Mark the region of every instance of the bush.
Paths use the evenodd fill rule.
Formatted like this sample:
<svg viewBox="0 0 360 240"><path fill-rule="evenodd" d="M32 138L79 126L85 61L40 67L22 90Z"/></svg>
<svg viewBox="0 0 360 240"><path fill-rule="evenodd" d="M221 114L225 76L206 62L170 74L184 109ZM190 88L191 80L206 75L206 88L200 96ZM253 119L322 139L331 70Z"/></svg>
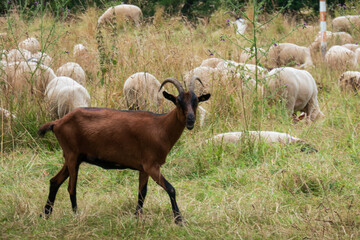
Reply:
<svg viewBox="0 0 360 240"><path fill-rule="evenodd" d="M30 8L36 4L42 3L43 4L48 4L52 9L56 9L55 5L62 1L62 5L65 6L73 12L82 11L86 9L90 6L97 6L101 8L106 8L114 5L121 4L121 2L128 4L133 4L139 6L142 10L145 17L153 16L157 7L164 7L164 12L170 15L179 14L186 16L190 19L195 19L195 17L202 17L209 16L223 4L227 9L236 11L242 6L246 6L249 1L243 0L155 0L151 1L139 0L129 0L121 1L115 0L111 1L99 0L64 0L60 1L42 0L4 0L0 2L0 13L3 14L12 6L20 6L20 9ZM263 9L267 12L271 12L276 11L283 7L287 6L291 2L285 12L299 12L302 8L310 9L317 13L319 10L319 0L290 1L288 0L264 0L262 1L258 1L263 3ZM345 0L327 0L327 7L329 11L333 12L335 7L339 4L345 4Z"/></svg>

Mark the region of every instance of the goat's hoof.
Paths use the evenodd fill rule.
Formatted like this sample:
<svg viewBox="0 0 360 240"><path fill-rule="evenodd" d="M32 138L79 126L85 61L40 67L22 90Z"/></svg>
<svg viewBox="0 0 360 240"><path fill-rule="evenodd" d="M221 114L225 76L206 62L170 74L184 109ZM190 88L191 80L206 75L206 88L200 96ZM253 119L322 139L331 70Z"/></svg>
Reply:
<svg viewBox="0 0 360 240"><path fill-rule="evenodd" d="M78 209L76 205L75 207L72 208L74 214L77 214L78 213Z"/></svg>
<svg viewBox="0 0 360 240"><path fill-rule="evenodd" d="M180 225L181 225L185 224L185 220L184 219L181 215L177 215L179 216L176 216L174 222L175 220L175 224Z"/></svg>
<svg viewBox="0 0 360 240"><path fill-rule="evenodd" d="M135 216L135 217L139 218L143 213L143 210L141 209L137 209L134 214Z"/></svg>
<svg viewBox="0 0 360 240"><path fill-rule="evenodd" d="M50 214L40 213L40 218L42 218L46 220L50 217Z"/></svg>

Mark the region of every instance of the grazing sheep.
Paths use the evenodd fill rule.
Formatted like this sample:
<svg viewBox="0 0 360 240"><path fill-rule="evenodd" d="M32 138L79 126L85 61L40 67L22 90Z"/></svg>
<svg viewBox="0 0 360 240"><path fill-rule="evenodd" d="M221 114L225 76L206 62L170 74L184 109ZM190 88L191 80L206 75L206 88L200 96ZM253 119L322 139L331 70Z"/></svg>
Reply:
<svg viewBox="0 0 360 240"><path fill-rule="evenodd" d="M348 15L346 16L341 16L337 17L332 20L332 26L334 31L342 31L349 32L354 29L356 28L359 29L360 27L360 15Z"/></svg>
<svg viewBox="0 0 360 240"><path fill-rule="evenodd" d="M52 80L48 85L45 91L46 100L49 106L49 109L53 116L60 118L64 116L68 113L79 107L89 107L91 103L90 96L87 90L81 85L69 77L61 76L62 77L57 77Z"/></svg>
<svg viewBox="0 0 360 240"><path fill-rule="evenodd" d="M237 19L236 20L233 24L237 25L236 26L236 33L241 35L244 34L248 26L245 19L241 18Z"/></svg>
<svg viewBox="0 0 360 240"><path fill-rule="evenodd" d="M253 64L250 64L238 63L234 61L226 61L223 63L219 63L219 64L216 69L223 70L228 73L231 72L239 75L236 75L242 78L250 78L254 80L255 80L256 70L258 73L258 78L264 78L266 77L268 72L267 69Z"/></svg>
<svg viewBox="0 0 360 240"><path fill-rule="evenodd" d="M310 49L307 47L299 46L295 44L289 43L280 43L277 45L273 45L269 50L268 57L269 65L272 67L278 67L285 66L292 62L296 63L297 64L302 64L298 67L302 68L305 68L313 66L313 62L311 56Z"/></svg>
<svg viewBox="0 0 360 240"><path fill-rule="evenodd" d="M7 61L8 63L13 62L26 61L31 58L31 52L25 49L13 49L6 52L6 51L2 53L2 59L3 61Z"/></svg>
<svg viewBox="0 0 360 240"><path fill-rule="evenodd" d="M123 91L126 101L128 109L136 109L147 110L154 107L158 108L162 102L162 93L159 89L161 85L160 83L152 74L143 72L139 72L132 75L125 81Z"/></svg>
<svg viewBox="0 0 360 240"><path fill-rule="evenodd" d="M185 73L184 79L185 85L188 86L191 79L194 75L198 76L202 81L203 85L196 85L196 90L197 88L196 94L201 94L205 92L211 92L211 87L213 83L213 79L218 77L214 68L210 67L206 67L202 66L203 67L198 67L193 69L186 74Z"/></svg>
<svg viewBox="0 0 360 240"><path fill-rule="evenodd" d="M222 63L226 60L219 58L210 58L203 60L200 66L201 67L207 67L216 68L219 63Z"/></svg>
<svg viewBox="0 0 360 240"><path fill-rule="evenodd" d="M353 37L349 34L345 32L335 32L327 31L326 34L327 43L327 47L329 47L335 45L342 45L354 42ZM318 51L320 50L321 40L321 32L319 32L316 38L312 44L309 47L312 53L313 52Z"/></svg>
<svg viewBox="0 0 360 240"><path fill-rule="evenodd" d="M320 111L317 99L318 90L314 79L309 72L289 67L285 67L283 68L276 68L269 72L269 83L268 81L269 88L267 91L266 95L271 96L274 98L281 97L286 100L286 107L290 114L297 113L295 112L300 111L305 112L307 119L314 121L325 115Z"/></svg>
<svg viewBox="0 0 360 240"><path fill-rule="evenodd" d="M352 91L359 92L360 90L360 72L354 71L346 71L340 76L339 81L338 80L341 90L346 91Z"/></svg>
<svg viewBox="0 0 360 240"><path fill-rule="evenodd" d="M225 61L224 63L220 63L216 68L206 67L198 67L192 70L185 74L184 78L184 82L188 85L191 79L191 77L195 75L200 77L202 79L203 85L198 84L196 87L198 89L196 93L201 94L205 92L212 92L214 89L221 88L222 85L233 84L235 88L236 88L241 86L245 91L249 89L253 90L253 88L256 84L255 77L254 78L255 65L247 64L241 64L231 61ZM263 71L268 71L258 66L259 74L259 78L261 78ZM239 66L238 70L235 66ZM244 71L241 69L244 68Z"/></svg>
<svg viewBox="0 0 360 240"><path fill-rule="evenodd" d="M16 116L15 115L10 113L9 111L5 109L0 107L0 120L8 120L12 118L12 119L16 119Z"/></svg>
<svg viewBox="0 0 360 240"><path fill-rule="evenodd" d="M350 50L355 52L359 47L360 49L360 45L358 44L345 44L341 46L344 47Z"/></svg>
<svg viewBox="0 0 360 240"><path fill-rule="evenodd" d="M106 22L111 21L114 16L114 12L115 10L115 15L118 21L118 18L125 18L132 21L138 26L140 23L142 16L142 12L140 8L134 5L124 4L121 5L119 5L112 7L108 8L104 13L98 20L98 24L100 25L105 23Z"/></svg>
<svg viewBox="0 0 360 240"><path fill-rule="evenodd" d="M228 11L224 13L227 14L229 14L236 18L235 22L228 20L228 24L231 23L236 27L236 34L240 34L240 35L244 34L246 30L248 27L247 20L240 17L242 16L232 11Z"/></svg>
<svg viewBox="0 0 360 240"><path fill-rule="evenodd" d="M358 65L359 63L360 65L360 48L359 48L355 50L355 57Z"/></svg>
<svg viewBox="0 0 360 240"><path fill-rule="evenodd" d="M242 63L252 64L256 64L255 62L255 58L254 53L255 53L253 48L245 48L242 52L240 56L239 62ZM257 56L261 64L264 64L266 61L267 56L265 50L261 48L258 48L257 51Z"/></svg>
<svg viewBox="0 0 360 240"><path fill-rule="evenodd" d="M7 64L4 72L5 74L5 78L7 83L7 87L9 86L15 91L21 90L26 87L29 89L34 89L42 94L43 94L47 85L50 81L56 77L55 73L51 68L44 65L33 62L15 62Z"/></svg>
<svg viewBox="0 0 360 240"><path fill-rule="evenodd" d="M36 52L40 51L40 44L37 39L33 38L28 38L19 43L19 48L28 50L29 51L32 53L36 53Z"/></svg>
<svg viewBox="0 0 360 240"><path fill-rule="evenodd" d="M87 55L88 54L88 50L87 47L86 47L82 44L76 44L73 49L73 53L74 57L82 57Z"/></svg>
<svg viewBox="0 0 360 240"><path fill-rule="evenodd" d="M200 127L203 127L205 119L209 113L207 110L200 106L198 108L200 116L199 115Z"/></svg>
<svg viewBox="0 0 360 240"><path fill-rule="evenodd" d="M326 52L325 57L325 61L328 66L337 69L342 69L353 68L357 66L357 61L355 53L347 48L340 46L334 45L336 46L333 46Z"/></svg>
<svg viewBox="0 0 360 240"><path fill-rule="evenodd" d="M32 58L36 59L36 62L38 62L47 66L50 66L53 60L50 56L43 52L37 52L32 54Z"/></svg>
<svg viewBox="0 0 360 240"><path fill-rule="evenodd" d="M85 72L79 64L74 62L68 62L57 69L56 74L58 76L65 76L71 78L79 83L79 84L84 85L86 84L86 76Z"/></svg>
<svg viewBox="0 0 360 240"><path fill-rule="evenodd" d="M233 132L223 133L216 135L210 139L206 140L206 143L216 143L214 144L229 143L236 144L244 141L245 137L248 136L250 137L252 141L256 142L263 141L269 144L276 143L284 144L295 143L300 143L305 147L310 149L313 151L317 152L317 150L306 143L302 140L285 133L281 133L272 131L248 131L246 132Z"/></svg>

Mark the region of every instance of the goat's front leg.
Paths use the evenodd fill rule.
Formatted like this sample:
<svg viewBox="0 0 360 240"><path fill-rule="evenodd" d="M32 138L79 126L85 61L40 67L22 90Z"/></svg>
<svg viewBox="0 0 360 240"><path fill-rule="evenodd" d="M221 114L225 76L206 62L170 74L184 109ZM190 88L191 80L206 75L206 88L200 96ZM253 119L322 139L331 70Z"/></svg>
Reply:
<svg viewBox="0 0 360 240"><path fill-rule="evenodd" d="M148 173L156 183L160 185L168 194L170 198L172 209L176 224L181 224L183 221L183 217L182 217L176 201L176 193L175 189L164 177L161 173L160 171L160 167L153 167L147 171Z"/></svg>
<svg viewBox="0 0 360 240"><path fill-rule="evenodd" d="M50 189L48 197L47 202L44 208L44 214L40 216L43 217L47 218L51 215L56 196L57 193L59 188L62 184L68 177L69 176L69 172L67 167L65 163L61 170L57 173L57 175L53 177L50 181Z"/></svg>
<svg viewBox="0 0 360 240"><path fill-rule="evenodd" d="M142 212L142 210L145 199L147 192L147 185L149 177L149 176L146 172L142 171L140 171L139 174L139 186L138 199L138 203L136 209L135 215L139 216Z"/></svg>

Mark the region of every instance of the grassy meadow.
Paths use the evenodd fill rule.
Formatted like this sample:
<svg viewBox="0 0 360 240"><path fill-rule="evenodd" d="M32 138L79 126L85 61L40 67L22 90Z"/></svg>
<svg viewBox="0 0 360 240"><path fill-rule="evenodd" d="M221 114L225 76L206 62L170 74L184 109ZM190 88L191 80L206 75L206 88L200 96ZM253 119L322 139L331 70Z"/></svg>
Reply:
<svg viewBox="0 0 360 240"><path fill-rule="evenodd" d="M107 170L83 163L80 168L77 188L78 214L73 214L67 189L67 181L59 188L52 216L47 220L40 218L48 195L50 178L58 172L63 164L62 152L52 132L41 140L35 132L43 123L52 120L42 95L1 90L0 107L10 110L16 115L16 119L1 121L0 196L0 239L252 239L360 239L360 107L358 94L341 92L337 80L344 70L328 68L323 62L319 52L312 57L316 67L308 69L315 79L319 90L318 101L325 118L313 123L302 121L294 123L281 103L269 106L266 100L256 92L246 94L237 82L216 82L210 90L212 97L203 106L210 112L202 128L197 124L192 131L185 130L167 158L161 172L177 190L177 202L186 222L182 227L174 224L169 197L154 181L150 180L143 214L139 219L133 216L137 202L138 173L131 170ZM118 24L98 30L96 24L102 10L90 7L84 13L54 16L40 11L29 17L17 9L0 18L0 32L7 32L7 37L0 37L2 49L11 49L27 37L34 37L39 40L44 51L54 59L51 68L55 70L64 63L74 61L80 64L87 73L87 88L91 96L92 106L127 109L122 90L125 80L135 72L150 72L161 82L171 76L181 80L188 71L200 65L205 58L216 57L238 61L243 48L253 44L235 33L234 27L227 24L227 19L233 19L222 9L195 25L179 17L168 17L160 9L139 27L128 24ZM256 44L265 49L280 41L306 46L311 44L320 28L316 16L303 28L304 21L298 16L280 14L256 33ZM233 145L220 145L206 144L205 140L219 133L245 130L264 130L285 132L304 140L318 149L318 153L300 152L300 146L246 142ZM90 50L87 58L75 59L72 46L83 43ZM164 101L160 109L152 109L162 113L173 108L172 104ZM259 14L256 21L263 23L275 15ZM245 34L245 38L254 40L254 29L250 26ZM355 30L352 35L356 42L360 42L360 32ZM253 13L250 5L246 14L252 19ZM357 69L347 69L360 71L360 64ZM259 79L262 84L267 79ZM175 95L175 88L170 90Z"/></svg>

